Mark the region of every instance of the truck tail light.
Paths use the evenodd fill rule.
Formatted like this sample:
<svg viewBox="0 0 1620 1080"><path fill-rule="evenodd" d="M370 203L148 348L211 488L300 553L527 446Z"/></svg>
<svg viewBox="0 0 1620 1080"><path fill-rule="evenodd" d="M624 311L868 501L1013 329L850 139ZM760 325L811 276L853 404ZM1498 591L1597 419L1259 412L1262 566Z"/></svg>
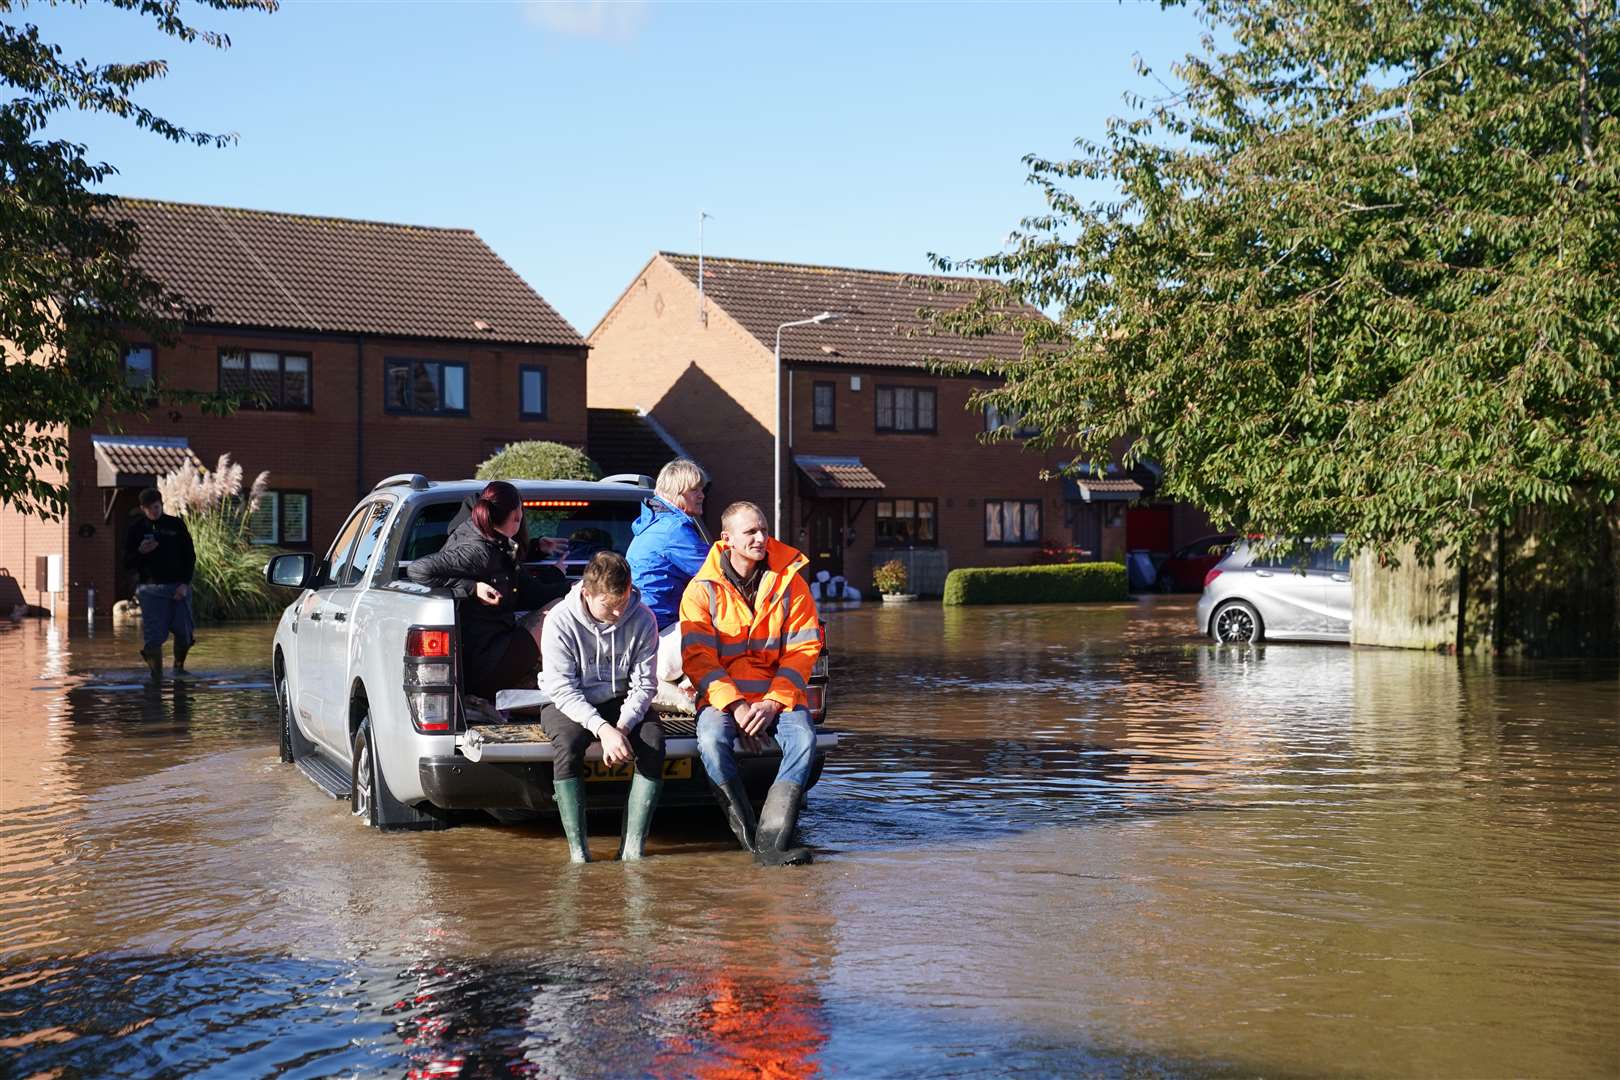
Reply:
<svg viewBox="0 0 1620 1080"><path fill-rule="evenodd" d="M453 629L446 627L410 627L406 634L403 682L413 726L421 733L448 733L453 730L455 715L455 674Z"/></svg>
<svg viewBox="0 0 1620 1080"><path fill-rule="evenodd" d="M823 720L825 712L825 686L820 684L812 684L806 689L807 706L812 716L813 722L819 725Z"/></svg>
<svg viewBox="0 0 1620 1080"><path fill-rule="evenodd" d="M407 631L406 646L406 655L415 658L438 657L449 657L451 650L451 635L450 630L419 627L412 627Z"/></svg>
<svg viewBox="0 0 1620 1080"><path fill-rule="evenodd" d="M1212 582L1223 572L1217 568L1211 568L1205 575L1203 581L1203 586L1206 590Z"/></svg>

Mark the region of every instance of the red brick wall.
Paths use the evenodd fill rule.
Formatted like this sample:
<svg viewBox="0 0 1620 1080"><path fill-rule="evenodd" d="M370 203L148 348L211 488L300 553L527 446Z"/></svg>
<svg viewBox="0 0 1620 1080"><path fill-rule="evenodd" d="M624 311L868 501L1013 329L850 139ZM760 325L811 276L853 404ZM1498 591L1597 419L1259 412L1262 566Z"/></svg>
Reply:
<svg viewBox="0 0 1620 1080"><path fill-rule="evenodd" d="M793 454L857 457L886 484L882 497L937 499L938 546L946 551L949 568L1028 564L1032 547L989 545L984 540L984 501L988 499L1041 500L1043 536L1065 542L1068 534L1061 482L1039 479L1042 468L1054 468L1068 456L1059 451L1031 452L1016 442L982 443L983 410L966 408L971 393L990 384L980 380L938 377L917 369L824 367L807 365L792 371ZM936 434L877 433L876 429L876 389L879 384L934 388L936 392ZM870 567L875 545L875 498L867 499L854 520L854 544L845 550L845 575L860 589L870 588ZM813 431L813 383L830 381L834 386L836 431ZM801 502L793 499L789 541L801 542ZM803 497L803 480L794 470L795 489ZM851 376L859 378L860 390L852 389Z"/></svg>
<svg viewBox="0 0 1620 1080"><path fill-rule="evenodd" d="M71 581L72 567L65 561L69 555L69 524L65 519L52 521L26 514L9 504L0 506L0 573L15 579L27 604L48 605L48 599L40 593L45 583L35 580L35 558L40 555L59 554L64 556L64 577ZM54 483L60 479L62 471L54 467L37 471L41 478ZM59 603L58 615L63 614Z"/></svg>
<svg viewBox="0 0 1620 1080"><path fill-rule="evenodd" d="M586 436L586 361L584 349L371 339L358 346L354 338L197 330L187 333L176 346L156 350L157 378L173 387L211 391L218 388L218 355L220 347L301 352L311 355L312 407L306 411L241 410L227 417L208 416L195 409L157 410L145 417L121 417L117 434L182 436L210 468L220 454L229 452L244 468L247 483L261 470L270 470L270 486L311 492L311 546L323 551L362 491L393 472L421 472L435 479L467 478L498 444L524 439L545 439L583 447ZM88 430L73 434L74 506L67 524L27 521L8 508L0 512L0 567L28 559L50 537L72 536L68 575L74 586L71 611L82 619L85 588L96 585L98 611L111 612L117 575L115 535L128 520L105 521ZM384 410L384 360L387 356L467 362L469 415L461 417L398 416ZM547 368L547 420L519 420L518 367L533 364ZM363 394L363 458L356 462L357 403ZM79 537L81 525L95 529L92 537ZM112 433L107 423L95 426L95 433ZM357 388L357 361L363 384Z"/></svg>

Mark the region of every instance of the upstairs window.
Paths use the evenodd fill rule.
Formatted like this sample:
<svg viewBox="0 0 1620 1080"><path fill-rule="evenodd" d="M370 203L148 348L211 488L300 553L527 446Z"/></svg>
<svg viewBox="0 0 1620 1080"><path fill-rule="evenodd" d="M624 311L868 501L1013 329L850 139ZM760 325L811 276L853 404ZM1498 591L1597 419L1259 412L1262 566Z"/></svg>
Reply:
<svg viewBox="0 0 1620 1080"><path fill-rule="evenodd" d="M385 408L387 412L420 415L467 415L467 365L463 363L425 360L389 359L385 361Z"/></svg>
<svg viewBox="0 0 1620 1080"><path fill-rule="evenodd" d="M250 405L272 409L305 409L311 406L311 358L306 354L256 350L224 349L219 354L219 387L221 392L248 396Z"/></svg>
<svg viewBox="0 0 1620 1080"><path fill-rule="evenodd" d="M879 385L876 389L876 431L881 432L901 432L934 433L936 429L936 390L928 387L892 386Z"/></svg>
<svg viewBox="0 0 1620 1080"><path fill-rule="evenodd" d="M1039 434L1039 428L1026 423L1021 415L1011 410L1003 410L987 404L984 409L986 433L996 433L1004 430L1009 431L1014 438L1027 439Z"/></svg>
<svg viewBox="0 0 1620 1080"><path fill-rule="evenodd" d="M154 378L154 350L149 346L135 346L127 349L124 358L123 367L126 386L133 390L145 390L152 386Z"/></svg>
<svg viewBox="0 0 1620 1080"><path fill-rule="evenodd" d="M813 430L836 430L836 384L831 382L814 382L813 387Z"/></svg>
<svg viewBox="0 0 1620 1080"><path fill-rule="evenodd" d="M545 368L536 366L522 366L519 370L519 385L520 419L545 419L547 414L547 373Z"/></svg>

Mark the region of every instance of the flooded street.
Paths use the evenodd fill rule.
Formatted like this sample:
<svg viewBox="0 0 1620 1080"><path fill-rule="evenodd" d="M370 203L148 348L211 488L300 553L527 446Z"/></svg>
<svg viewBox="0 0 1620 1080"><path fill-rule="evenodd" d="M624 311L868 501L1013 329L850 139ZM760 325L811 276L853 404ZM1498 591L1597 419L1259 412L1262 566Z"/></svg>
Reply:
<svg viewBox="0 0 1620 1080"><path fill-rule="evenodd" d="M950 609L924 604L829 613L832 724L848 734L811 797L802 828L820 856L812 867L764 872L733 847L717 813L659 817L645 864L570 866L558 828L472 825L432 834L369 832L277 755L276 711L267 671L270 625L203 629L190 686L144 689L132 636L69 637L33 621L0 636L0 1076L1001 1076L1010 1075L1611 1076L1620 1074L1620 696L1614 663L1480 666L1432 655L1305 645L1215 649L1189 634L1190 598L1112 606ZM607 818L592 825L599 856L616 850Z"/></svg>

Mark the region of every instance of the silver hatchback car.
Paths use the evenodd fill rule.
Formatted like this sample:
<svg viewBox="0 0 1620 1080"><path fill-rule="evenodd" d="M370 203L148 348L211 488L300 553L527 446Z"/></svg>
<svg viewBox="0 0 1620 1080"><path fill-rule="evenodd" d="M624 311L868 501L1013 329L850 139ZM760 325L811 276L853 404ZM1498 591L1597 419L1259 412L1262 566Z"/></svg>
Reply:
<svg viewBox="0 0 1620 1080"><path fill-rule="evenodd" d="M1352 597L1349 559L1335 553L1342 536L1333 536L1334 547L1282 555L1261 555L1242 540L1209 572L1196 610L1199 631L1222 643L1253 643L1268 639L1346 642L1350 641Z"/></svg>

